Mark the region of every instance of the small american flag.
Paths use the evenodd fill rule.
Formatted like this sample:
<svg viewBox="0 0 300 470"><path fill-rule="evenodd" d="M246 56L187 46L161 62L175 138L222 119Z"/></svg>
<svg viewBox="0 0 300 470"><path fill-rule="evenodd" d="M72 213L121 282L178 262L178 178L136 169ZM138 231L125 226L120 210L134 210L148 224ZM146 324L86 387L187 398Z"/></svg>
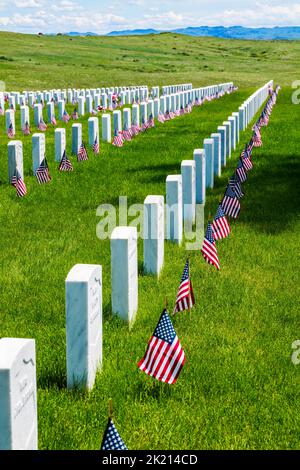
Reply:
<svg viewBox="0 0 300 470"><path fill-rule="evenodd" d="M169 111L166 111L164 117L165 117L165 121L169 121L170 119L170 115Z"/></svg>
<svg viewBox="0 0 300 470"><path fill-rule="evenodd" d="M115 130L114 135L113 145L118 147L122 147L124 142L123 136L121 131Z"/></svg>
<svg viewBox="0 0 300 470"><path fill-rule="evenodd" d="M240 157L236 171L236 173L241 183L244 183L247 179L247 174L245 169L243 163L242 159Z"/></svg>
<svg viewBox="0 0 300 470"><path fill-rule="evenodd" d="M24 135L29 135L31 134L30 127L27 121L26 122L24 128L22 130Z"/></svg>
<svg viewBox="0 0 300 470"><path fill-rule="evenodd" d="M57 124L57 122L55 117L54 114L51 118L51 124L54 126L58 125Z"/></svg>
<svg viewBox="0 0 300 470"><path fill-rule="evenodd" d="M138 368L150 376L155 378L160 381L170 384L175 384L185 362L185 355L175 331L168 313L166 309L165 309L162 314L147 348L145 355L138 365Z"/></svg>
<svg viewBox="0 0 300 470"><path fill-rule="evenodd" d="M98 139L98 136L96 136L92 149L93 149L93 153L96 155L98 155L100 152L100 147Z"/></svg>
<svg viewBox="0 0 300 470"><path fill-rule="evenodd" d="M154 128L155 126L154 118L152 114L150 114L148 122L149 128Z"/></svg>
<svg viewBox="0 0 300 470"><path fill-rule="evenodd" d="M189 260L187 260L184 269L181 281L177 295L176 302L173 313L174 314L187 310L189 310L195 305L195 301L192 284L190 277L190 271Z"/></svg>
<svg viewBox="0 0 300 470"><path fill-rule="evenodd" d="M175 114L171 111L169 113L170 119L174 119L175 118Z"/></svg>
<svg viewBox="0 0 300 470"><path fill-rule="evenodd" d="M144 132L149 129L150 125L149 127L149 122L147 122L143 119L145 118L143 116L142 121L141 131Z"/></svg>
<svg viewBox="0 0 300 470"><path fill-rule="evenodd" d="M109 451L116 451L120 450L121 451L128 450L120 436L111 418L109 418L108 422L103 438L100 450Z"/></svg>
<svg viewBox="0 0 300 470"><path fill-rule="evenodd" d="M49 169L48 164L46 158L45 158L40 165L37 171L36 176L37 180L39 184L45 184L51 181L51 177L49 173Z"/></svg>
<svg viewBox="0 0 300 470"><path fill-rule="evenodd" d="M78 120L78 113L76 108L75 108L72 114L72 119L74 120Z"/></svg>
<svg viewBox="0 0 300 470"><path fill-rule="evenodd" d="M86 148L84 143L83 141L79 149L79 151L77 156L77 160L78 162L87 161L89 159L88 156Z"/></svg>
<svg viewBox="0 0 300 470"><path fill-rule="evenodd" d="M185 113L184 107L182 106L181 105L180 111L180 115L184 115Z"/></svg>
<svg viewBox="0 0 300 470"><path fill-rule="evenodd" d="M229 236L231 230L225 214L220 204L219 206L215 218L212 225L213 232L213 236L216 241L219 241Z"/></svg>
<svg viewBox="0 0 300 470"><path fill-rule="evenodd" d="M251 159L248 154L247 152L243 158L242 156L242 159L243 165L246 171L250 171L253 167L253 165Z"/></svg>
<svg viewBox="0 0 300 470"><path fill-rule="evenodd" d="M70 121L70 117L67 111L65 110L64 111L63 116L63 120L66 124L67 123Z"/></svg>
<svg viewBox="0 0 300 470"><path fill-rule="evenodd" d="M225 214L235 219L238 218L239 214L240 214L241 206L238 198L231 188L229 184L228 186L225 193L225 194L221 203L221 206Z"/></svg>
<svg viewBox="0 0 300 470"><path fill-rule="evenodd" d="M123 136L124 140L129 141L133 140L132 139L132 135L133 137L131 129L124 129L123 132Z"/></svg>
<svg viewBox="0 0 300 470"><path fill-rule="evenodd" d="M7 133L7 134L10 139L13 139L15 136L15 132L13 126L13 125L11 122L8 128Z"/></svg>
<svg viewBox="0 0 300 470"><path fill-rule="evenodd" d="M140 132L140 128L137 124L133 124L131 127L131 130L132 136L135 136L139 134Z"/></svg>
<svg viewBox="0 0 300 470"><path fill-rule="evenodd" d="M69 172L73 171L73 166L71 162L68 158L66 154L66 152L65 150L59 166L59 171L64 172Z"/></svg>
<svg viewBox="0 0 300 470"><path fill-rule="evenodd" d="M40 131L45 132L47 130L47 126L44 121L42 117L40 120L40 122L38 128Z"/></svg>
<svg viewBox="0 0 300 470"><path fill-rule="evenodd" d="M260 147L262 146L262 142L261 133L258 126L256 124L254 128L254 133L252 139L253 139L254 147Z"/></svg>
<svg viewBox="0 0 300 470"><path fill-rule="evenodd" d="M160 123L164 123L165 122L165 118L163 113L160 111L158 116L158 120Z"/></svg>
<svg viewBox="0 0 300 470"><path fill-rule="evenodd" d="M213 236L213 231L211 223L209 221L205 237L203 243L201 252L202 252L203 257L208 264L215 266L217 270L220 270L220 266L216 245L215 240Z"/></svg>
<svg viewBox="0 0 300 470"><path fill-rule="evenodd" d="M230 178L229 183L229 185L232 190L238 199L244 197L244 193L242 189L242 186L239 180L236 176L236 174L235 174Z"/></svg>
<svg viewBox="0 0 300 470"><path fill-rule="evenodd" d="M16 190L16 193L19 198L24 197L27 193L27 189L25 183L22 179L18 171L16 169L16 172L11 181L12 186L14 186Z"/></svg>

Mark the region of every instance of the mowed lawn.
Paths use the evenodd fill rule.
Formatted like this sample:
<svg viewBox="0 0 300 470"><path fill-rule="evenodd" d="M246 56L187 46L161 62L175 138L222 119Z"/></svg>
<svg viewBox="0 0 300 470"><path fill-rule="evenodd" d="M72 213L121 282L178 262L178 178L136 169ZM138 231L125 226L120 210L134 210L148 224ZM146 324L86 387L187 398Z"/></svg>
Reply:
<svg viewBox="0 0 300 470"><path fill-rule="evenodd" d="M191 114L155 128L120 149L102 144L101 155L81 164L74 161L74 174L60 174L54 161L54 130L47 131L47 154L53 179L49 185L40 187L31 175L31 138L22 138L24 145L25 179L29 196L19 201L7 183L7 139L4 134L4 119L0 117L0 223L1 229L0 246L1 260L0 283L0 337L35 337L37 349L39 437L39 449L98 449L106 426L108 398L113 398L116 425L129 449L300 449L299 367L291 364L292 342L300 337L298 306L299 288L299 129L299 108L291 103L292 88L285 86L281 91L268 128L262 130L264 146L253 151L254 168L246 184L240 219L232 224L232 236L218 245L221 268L219 273L205 264L199 252L191 253L192 276L197 304L190 319L187 313L174 319L175 327L188 359L176 386L168 386L151 379L137 369L137 362L141 359L163 308L166 295L172 308L187 254L185 250L166 243L165 267L159 280L142 274L143 250L139 241L139 311L132 330L110 315L110 241L99 241L96 235L96 208L103 203L118 204L119 195L128 196L128 204L142 203L148 194L165 194L165 180L168 174L179 174L181 160L192 158L193 152L255 89L274 76L264 70L251 88L242 84L246 72L240 70L241 89L236 93L196 109ZM75 263L94 263L103 265L103 296L104 318L103 372L98 374L95 387L90 394L66 390L65 339L65 303L64 280ZM240 145L208 196L206 215L214 212L237 162L238 155L251 133L250 128L242 135ZM214 82L225 81L231 77L215 74ZM70 155L71 133L68 125L68 150ZM84 133L87 138L87 124L84 118Z"/></svg>

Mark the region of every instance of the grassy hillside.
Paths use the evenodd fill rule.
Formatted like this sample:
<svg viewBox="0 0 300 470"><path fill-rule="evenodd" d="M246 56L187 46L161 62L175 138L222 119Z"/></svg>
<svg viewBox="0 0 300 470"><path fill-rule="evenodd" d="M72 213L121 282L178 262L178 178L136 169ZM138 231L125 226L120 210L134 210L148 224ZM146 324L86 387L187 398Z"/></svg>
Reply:
<svg viewBox="0 0 300 470"><path fill-rule="evenodd" d="M300 41L252 41L224 40L216 38L195 38L173 34L163 34L150 36L118 37L90 37L83 38L27 36L0 32L0 79L5 81L8 89L41 89L57 87L88 87L107 85L147 84L152 85L193 81L195 86L207 84L217 81L222 77L222 81L235 81L242 86L256 86L272 77L283 85L290 85L292 81L298 79L297 72L300 68Z"/></svg>
<svg viewBox="0 0 300 470"><path fill-rule="evenodd" d="M24 162L28 196L19 201L7 183L7 139L4 134L4 118L0 118L0 247L1 259L0 282L0 336L36 338L37 344L39 444L41 449L98 449L106 423L108 398L113 397L116 424L129 449L300 449L300 409L298 397L300 368L291 363L292 342L300 337L298 302L299 282L297 251L299 236L299 133L295 124L299 119L299 108L291 104L291 88L284 86L267 129L263 129L264 148L254 151L254 167L245 186L246 195L240 220L232 224L232 237L218 245L222 271L218 273L204 263L199 252L192 253L192 276L197 303L190 321L188 314L175 318L174 324L187 356L187 362L175 387L166 386L147 377L136 368L158 319L167 294L171 305L175 298L187 252L167 243L165 265L160 281L142 274L143 249L139 241L139 312L132 332L110 315L110 254L108 241L99 241L96 236L96 208L103 203L118 204L118 195L127 195L130 203L142 203L148 194L165 194L166 175L179 173L181 160L192 158L192 153L253 91L256 86L273 77L287 86L296 69L298 43L278 43L278 55L274 43L257 43L258 50L273 48L261 62L249 56L255 43L179 38L182 52L188 53L186 41L194 47L190 56L179 56L179 45L173 46L173 37L77 39L72 42L64 38L35 38L12 35L7 55L14 50L15 62L5 62L5 75L13 79L8 88L46 88L52 86L90 86L100 84L136 83L165 83L191 81L196 84L234 79L242 86L239 92L196 109L190 114L155 128L120 149L102 143L101 155L79 165L73 159L75 170L73 174L59 174L54 163L54 130L47 131L47 154L53 181L41 188L31 175L31 138L24 138ZM103 372L97 376L96 386L90 394L66 390L65 341L65 303L64 280L75 263L103 264L104 284L104 327ZM248 129L242 136L239 149L232 157L213 190L208 191L206 214L214 212L228 180L236 165L239 151L250 134ZM122 47L128 54L139 47L144 71L125 70L125 58L118 65L111 55L112 50L119 54ZM41 45L54 56L38 54L33 60L42 63L39 74L28 65L29 50L35 56L36 44ZM113 70L80 67L80 56L85 63L104 62L104 50ZM221 60L219 46L229 49L225 73L219 71ZM214 70L204 71L205 58L198 59L199 51L211 51L207 62ZM157 68L161 60L166 66L161 75ZM14 74L6 75L8 66L16 66ZM287 60L277 60L288 49ZM88 127L84 118L84 131L86 139ZM69 129L68 134L68 154L71 146ZM73 62L81 73L74 73Z"/></svg>

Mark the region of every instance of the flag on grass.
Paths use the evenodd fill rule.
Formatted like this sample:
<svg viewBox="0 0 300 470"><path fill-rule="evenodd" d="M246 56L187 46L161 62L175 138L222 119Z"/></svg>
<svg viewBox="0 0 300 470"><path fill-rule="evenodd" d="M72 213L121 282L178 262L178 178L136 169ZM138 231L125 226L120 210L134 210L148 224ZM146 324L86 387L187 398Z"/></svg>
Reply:
<svg viewBox="0 0 300 470"><path fill-rule="evenodd" d="M7 134L10 139L13 139L15 136L15 132L13 126L13 125L11 122L8 128L7 133Z"/></svg>
<svg viewBox="0 0 300 470"><path fill-rule="evenodd" d="M39 130L43 132L45 132L47 130L47 126L44 121L42 117L41 117L38 127Z"/></svg>
<svg viewBox="0 0 300 470"><path fill-rule="evenodd" d="M262 146L262 142L261 133L258 126L256 125L255 124L253 131L254 131L253 138L252 136L254 147L260 147Z"/></svg>
<svg viewBox="0 0 300 470"><path fill-rule="evenodd" d="M27 189L25 183L21 177L18 171L16 169L16 172L11 181L12 186L14 186L16 190L16 193L19 198L24 197L27 193Z"/></svg>
<svg viewBox="0 0 300 470"><path fill-rule="evenodd" d="M67 123L70 121L70 116L66 110L64 110L63 116L63 120L66 124Z"/></svg>
<svg viewBox="0 0 300 470"><path fill-rule="evenodd" d="M24 128L23 127L22 131L24 135L29 135L31 134L30 127L27 121L26 122Z"/></svg>
<svg viewBox="0 0 300 470"><path fill-rule="evenodd" d="M215 240L213 236L213 231L211 223L209 221L207 228L206 234L203 243L201 252L202 252L203 257L207 263L214 266L218 270L220 270L220 266L216 245Z"/></svg>
<svg viewBox="0 0 300 470"><path fill-rule="evenodd" d="M131 130L132 129L124 129L123 132L123 136L124 140L129 141L133 140L132 139L132 135L133 137Z"/></svg>
<svg viewBox="0 0 300 470"><path fill-rule="evenodd" d="M140 128L138 124L134 123L133 125L132 123L131 132L133 137L139 134L140 130Z"/></svg>
<svg viewBox="0 0 300 470"><path fill-rule="evenodd" d="M114 132L114 136L113 145L118 147L122 147L124 142L123 136L121 131L115 130Z"/></svg>
<svg viewBox="0 0 300 470"><path fill-rule="evenodd" d="M173 313L174 314L187 310L189 310L195 305L195 301L192 284L190 277L190 269L189 260L187 260L184 269L179 288L177 295L175 307Z"/></svg>
<svg viewBox="0 0 300 470"><path fill-rule="evenodd" d="M128 450L122 439L119 434L111 418L109 418L108 422L103 438L100 451L101 450L110 451L119 451Z"/></svg>
<svg viewBox="0 0 300 470"><path fill-rule="evenodd" d="M49 173L49 169L48 164L46 158L45 158L40 165L37 171L36 176L37 180L39 184L43 184L47 183L51 181L51 177Z"/></svg>
<svg viewBox="0 0 300 470"><path fill-rule="evenodd" d="M156 127L155 126L154 118L152 114L152 112L149 116L148 124L150 128Z"/></svg>
<svg viewBox="0 0 300 470"><path fill-rule="evenodd" d="M247 174L244 166L243 163L242 159L240 157L236 171L236 173L241 183L244 183L247 179Z"/></svg>
<svg viewBox="0 0 300 470"><path fill-rule="evenodd" d="M160 123L164 123L165 122L165 118L164 114L160 111L158 116L158 120Z"/></svg>
<svg viewBox="0 0 300 470"><path fill-rule="evenodd" d="M215 218L212 225L213 234L214 240L219 241L229 236L231 230L225 214L220 204L219 206Z"/></svg>
<svg viewBox="0 0 300 470"><path fill-rule="evenodd" d="M146 122L143 116L142 118L142 122L141 131L144 132L149 129L150 125L149 127L149 122Z"/></svg>
<svg viewBox="0 0 300 470"><path fill-rule="evenodd" d="M240 214L241 206L238 198L231 188L229 184L228 186L225 193L225 194L221 203L221 206L225 214L226 215L231 217L235 219L238 218L239 214Z"/></svg>
<svg viewBox="0 0 300 470"><path fill-rule="evenodd" d="M89 159L88 156L86 148L84 143L83 141L79 149L79 151L77 156L77 160L78 162L87 161Z"/></svg>
<svg viewBox="0 0 300 470"><path fill-rule="evenodd" d="M168 313L166 309L165 309L162 314L148 345L144 358L139 362L138 366L140 370L162 382L170 384L175 384L185 362L185 355L175 331Z"/></svg>
<svg viewBox="0 0 300 470"><path fill-rule="evenodd" d="M75 108L72 114L72 119L74 120L78 120L78 113L76 108Z"/></svg>
<svg viewBox="0 0 300 470"><path fill-rule="evenodd" d="M96 136L94 143L92 147L93 152L96 156L97 155L100 153L100 147L98 139L98 136Z"/></svg>
<svg viewBox="0 0 300 470"><path fill-rule="evenodd" d="M183 106L181 106L180 110L180 114L181 116L185 114L185 111Z"/></svg>
<svg viewBox="0 0 300 470"><path fill-rule="evenodd" d="M73 166L71 162L68 158L66 154L66 152L65 150L59 166L59 171L64 172L69 172L73 171Z"/></svg>
<svg viewBox="0 0 300 470"><path fill-rule="evenodd" d="M54 126L58 125L57 124L57 122L55 117L54 114L51 118L51 124Z"/></svg>
<svg viewBox="0 0 300 470"><path fill-rule="evenodd" d="M232 190L238 199L244 197L244 193L242 189L242 186L239 180L236 175L235 173L230 179L229 181L229 185Z"/></svg>

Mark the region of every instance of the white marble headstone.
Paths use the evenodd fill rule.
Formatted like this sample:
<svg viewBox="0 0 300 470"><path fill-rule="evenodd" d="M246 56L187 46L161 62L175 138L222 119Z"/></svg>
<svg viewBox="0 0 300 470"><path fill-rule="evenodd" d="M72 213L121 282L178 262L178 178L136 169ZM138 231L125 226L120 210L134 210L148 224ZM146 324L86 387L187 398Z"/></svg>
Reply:
<svg viewBox="0 0 300 470"><path fill-rule="evenodd" d="M103 114L102 117L102 139L104 142L108 142L110 143L112 138L111 135L111 115L109 114Z"/></svg>
<svg viewBox="0 0 300 470"><path fill-rule="evenodd" d="M64 128L58 128L56 129L55 130L55 161L60 162L61 162L63 156L66 149L66 129Z"/></svg>
<svg viewBox="0 0 300 470"><path fill-rule="evenodd" d="M81 145L82 145L82 123L72 124L72 152L74 155L78 155L79 150Z"/></svg>
<svg viewBox="0 0 300 470"><path fill-rule="evenodd" d="M96 374L102 364L102 266L98 265L86 265L78 264L70 271L66 280L66 330L67 352L67 386L70 388L77 386L84 389L92 389L95 381Z"/></svg>
<svg viewBox="0 0 300 470"><path fill-rule="evenodd" d="M36 360L35 345L35 340L7 338L2 338L0 341L0 450L37 450L38 446L37 412Z"/></svg>
<svg viewBox="0 0 300 470"><path fill-rule="evenodd" d="M183 235L183 214L182 191L182 175L169 175L166 180L166 239L175 243L179 245L182 243Z"/></svg>
<svg viewBox="0 0 300 470"><path fill-rule="evenodd" d="M182 181L183 195L183 212L184 224L190 228L192 228L192 226L195 222L196 208L196 168L195 161L191 160L183 160L181 166Z"/></svg>
<svg viewBox="0 0 300 470"><path fill-rule="evenodd" d="M22 141L12 141L8 143L8 169L9 183L11 183L11 181L17 170L20 176L24 181L23 159L23 146Z"/></svg>
<svg viewBox="0 0 300 470"><path fill-rule="evenodd" d="M45 158L46 142L45 138L45 134L37 133L32 135L32 152L33 170L33 174L36 175L36 173L40 165L43 161Z"/></svg>
<svg viewBox="0 0 300 470"><path fill-rule="evenodd" d="M99 119L96 117L90 117L88 121L88 125L89 141L89 145L91 145L92 146L95 142L96 136L99 144Z"/></svg>
<svg viewBox="0 0 300 470"><path fill-rule="evenodd" d="M113 314L117 315L130 324L133 322L138 306L138 271L137 248L137 229L134 227L118 227L114 229L111 238L111 265L112 287L112 310Z"/></svg>
<svg viewBox="0 0 300 470"><path fill-rule="evenodd" d="M159 276L164 262L164 242L165 238L164 233L164 196L148 196L144 202L144 231L143 235L144 241L144 264L145 272Z"/></svg>

